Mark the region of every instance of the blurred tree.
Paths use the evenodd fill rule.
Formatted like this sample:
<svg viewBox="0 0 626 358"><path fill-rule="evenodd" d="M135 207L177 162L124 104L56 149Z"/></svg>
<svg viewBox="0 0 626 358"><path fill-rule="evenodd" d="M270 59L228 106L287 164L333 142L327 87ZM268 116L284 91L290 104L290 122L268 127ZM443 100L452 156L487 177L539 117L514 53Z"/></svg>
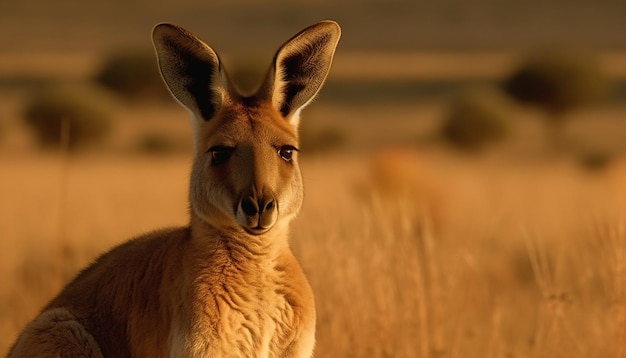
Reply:
<svg viewBox="0 0 626 358"><path fill-rule="evenodd" d="M150 130L141 133L136 139L135 148L137 151L145 154L153 154L158 155L188 152L192 150L191 145L186 138L182 138L175 133L169 131L157 130Z"/></svg>
<svg viewBox="0 0 626 358"><path fill-rule="evenodd" d="M116 93L122 98L126 100L149 99L158 99L169 98L169 95L161 79L158 68L155 55L150 51L130 50L128 51L118 51L111 54L104 58L101 68L97 72L95 76L95 81Z"/></svg>
<svg viewBox="0 0 626 358"><path fill-rule="evenodd" d="M300 147L304 153L308 154L315 153L327 153L333 151L344 149L349 142L349 137L347 133L340 128L331 126L327 127L319 128L315 130L302 131L300 139Z"/></svg>
<svg viewBox="0 0 626 358"><path fill-rule="evenodd" d="M498 91L490 89L471 89L456 97L449 106L446 117L440 132L443 138L460 149L473 151L483 149L504 139L510 132L508 117L508 105L507 98Z"/></svg>
<svg viewBox="0 0 626 358"><path fill-rule="evenodd" d="M34 131L40 143L45 146L57 146L61 144L63 120L69 122L69 145L72 150L89 145L94 145L104 138L109 133L111 125L111 109L113 103L108 95L101 90L92 86L82 85L68 85L63 84L48 86L35 93L26 104L24 111L24 119Z"/></svg>
<svg viewBox="0 0 626 358"><path fill-rule="evenodd" d="M607 81L603 74L597 61L591 54L571 49L557 48L538 50L522 61L521 65L504 81L504 88L507 93L522 102L538 106L546 110L550 130L555 144L562 144L562 127L568 113L574 109L593 102L601 98L607 91Z"/></svg>
<svg viewBox="0 0 626 358"><path fill-rule="evenodd" d="M238 56L239 60L227 64L228 75L239 90L245 95L253 93L256 90L263 80L270 65L269 61L266 61L265 56L259 55L246 55L244 56Z"/></svg>

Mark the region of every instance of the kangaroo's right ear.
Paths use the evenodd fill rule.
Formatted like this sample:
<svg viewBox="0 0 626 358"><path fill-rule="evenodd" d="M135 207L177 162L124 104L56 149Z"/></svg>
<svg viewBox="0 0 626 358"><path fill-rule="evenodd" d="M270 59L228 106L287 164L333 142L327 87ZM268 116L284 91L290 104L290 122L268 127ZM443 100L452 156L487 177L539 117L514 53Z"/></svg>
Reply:
<svg viewBox="0 0 626 358"><path fill-rule="evenodd" d="M226 92L227 82L220 68L220 61L217 55L209 46L192 34L180 27L166 23L162 23L155 26L152 35L161 74L168 88L176 99L194 113L198 117L208 121L216 114L222 105Z"/></svg>
<svg viewBox="0 0 626 358"><path fill-rule="evenodd" d="M291 123L297 126L298 122L299 111L312 101L322 86L330 69L335 50L341 34L341 29L336 22L327 20L308 27L286 42L276 53L273 65L269 73L259 91L259 95L270 98L275 108Z"/></svg>

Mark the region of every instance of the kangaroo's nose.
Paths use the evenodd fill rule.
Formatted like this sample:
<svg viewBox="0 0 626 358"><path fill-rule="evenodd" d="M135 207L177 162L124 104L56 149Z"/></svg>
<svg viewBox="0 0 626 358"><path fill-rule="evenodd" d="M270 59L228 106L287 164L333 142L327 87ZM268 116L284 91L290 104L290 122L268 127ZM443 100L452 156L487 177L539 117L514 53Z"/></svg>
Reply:
<svg viewBox="0 0 626 358"><path fill-rule="evenodd" d="M270 194L259 194L252 192L242 197L239 203L237 217L240 224L247 230L253 233L261 233L270 229L274 224L276 220L277 214L276 210L277 206L275 197Z"/></svg>
<svg viewBox="0 0 626 358"><path fill-rule="evenodd" d="M257 198L254 196L245 196L241 201L241 208L246 216L254 216L258 214L264 214L273 210L275 205L275 201L273 197L265 197Z"/></svg>

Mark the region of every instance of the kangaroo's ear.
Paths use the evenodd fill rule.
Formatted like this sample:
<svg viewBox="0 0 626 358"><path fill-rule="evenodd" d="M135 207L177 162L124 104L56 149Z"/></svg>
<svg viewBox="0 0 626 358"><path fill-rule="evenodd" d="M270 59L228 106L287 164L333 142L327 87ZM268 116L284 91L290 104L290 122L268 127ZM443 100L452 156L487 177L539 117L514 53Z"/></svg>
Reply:
<svg viewBox="0 0 626 358"><path fill-rule="evenodd" d="M300 110L311 102L322 86L330 69L335 50L341 34L341 29L335 21L323 21L305 29L286 42L276 53L272 67L259 91L259 96L270 97L273 104L288 121L294 125L298 124Z"/></svg>
<svg viewBox="0 0 626 358"><path fill-rule="evenodd" d="M220 67L220 61L216 53L207 45L191 33L180 27L170 24L162 23L155 26L152 33L153 41L161 74L169 90L178 101L189 109L197 117L208 121L217 113L221 106L226 93L227 83L226 78Z"/></svg>

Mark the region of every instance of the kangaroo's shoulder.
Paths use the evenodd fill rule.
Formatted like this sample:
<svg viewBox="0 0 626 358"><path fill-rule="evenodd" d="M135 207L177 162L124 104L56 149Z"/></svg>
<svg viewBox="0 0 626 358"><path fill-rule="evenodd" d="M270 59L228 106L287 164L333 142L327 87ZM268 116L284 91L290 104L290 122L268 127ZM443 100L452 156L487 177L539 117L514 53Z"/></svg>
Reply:
<svg viewBox="0 0 626 358"><path fill-rule="evenodd" d="M84 270L79 276L100 267L106 267L110 263L115 264L124 263L128 266L144 262L148 262L163 259L162 255L185 246L191 237L190 232L190 227L178 227L168 228L152 231L133 238L114 247L97 258L94 263Z"/></svg>
<svg viewBox="0 0 626 358"><path fill-rule="evenodd" d="M150 281L160 280L166 270L166 266L176 264L170 260L177 258L176 252L184 249L190 237L190 229L186 227L177 227L153 231L134 238L122 243L99 256L88 266L76 275L61 294L50 302L49 307L66 305L64 298L69 297L83 297L83 303L93 302L106 295L116 296L116 292L132 292L131 287L139 285L144 286L154 284Z"/></svg>

